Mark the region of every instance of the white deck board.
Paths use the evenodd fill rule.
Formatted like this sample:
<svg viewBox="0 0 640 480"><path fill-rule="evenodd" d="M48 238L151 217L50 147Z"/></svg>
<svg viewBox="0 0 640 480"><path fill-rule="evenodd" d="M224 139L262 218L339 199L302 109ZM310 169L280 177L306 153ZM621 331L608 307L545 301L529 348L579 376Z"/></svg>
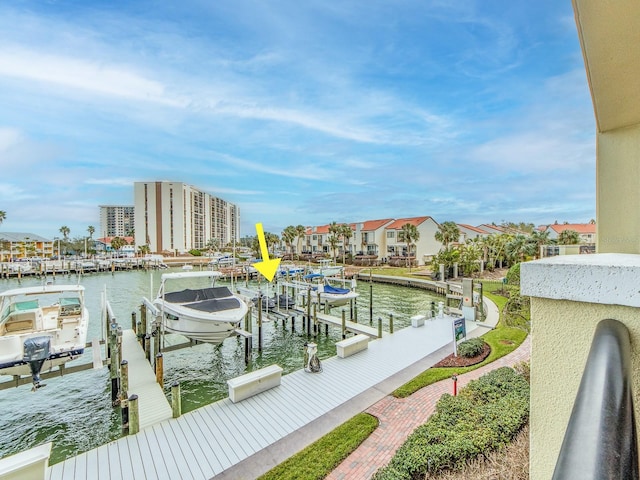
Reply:
<svg viewBox="0 0 640 480"><path fill-rule="evenodd" d="M200 479L210 478L308 424L451 342L452 330L450 319L433 319L421 328L409 327L369 343L369 348L347 358L334 357L322 361L323 372L310 374L301 369L282 377L281 385L234 404L227 398L183 415L177 419L170 418L143 430L138 435L123 438L90 452L82 458L62 462L51 467L49 479L126 478L130 474L137 479ZM467 331L472 330L476 325L467 322ZM128 448L122 446L120 442L128 442ZM168 401L163 400L169 411ZM127 453L131 458L123 458Z"/></svg>

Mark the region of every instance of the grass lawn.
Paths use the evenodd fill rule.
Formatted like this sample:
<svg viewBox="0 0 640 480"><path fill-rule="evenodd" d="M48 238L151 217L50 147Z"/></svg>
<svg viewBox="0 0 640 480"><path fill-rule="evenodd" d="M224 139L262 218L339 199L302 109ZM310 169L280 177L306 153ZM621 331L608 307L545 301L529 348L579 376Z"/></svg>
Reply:
<svg viewBox="0 0 640 480"><path fill-rule="evenodd" d="M341 425L317 441L260 477L258 480L303 480L322 479L336 467L367 438L378 426L377 418L365 413L361 413Z"/></svg>

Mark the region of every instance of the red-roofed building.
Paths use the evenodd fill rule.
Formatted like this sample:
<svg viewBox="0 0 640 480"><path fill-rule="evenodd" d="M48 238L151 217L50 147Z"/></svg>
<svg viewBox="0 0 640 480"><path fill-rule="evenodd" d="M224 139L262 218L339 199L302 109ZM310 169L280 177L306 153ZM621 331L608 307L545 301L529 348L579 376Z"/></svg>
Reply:
<svg viewBox="0 0 640 480"><path fill-rule="evenodd" d="M442 246L441 243L435 240L435 234L438 230L438 223L429 216L424 216L420 217L404 218L395 220L385 227L386 247L386 256L403 256L407 254L407 244L403 241L400 233L403 225L408 223L415 226L419 233L419 238L414 247L414 251L418 265L423 265L431 260L432 256L436 255Z"/></svg>
<svg viewBox="0 0 640 480"><path fill-rule="evenodd" d="M488 237L492 234L480 228L465 224L457 224L460 231L461 237L459 241L461 243L465 243L467 239L482 238Z"/></svg>
<svg viewBox="0 0 640 480"><path fill-rule="evenodd" d="M354 249L355 253L360 253L368 255L377 255L380 259L386 255L386 242L385 227L393 222L393 219L387 218L388 219L368 220L363 222L355 223L356 227L354 239Z"/></svg>
<svg viewBox="0 0 640 480"><path fill-rule="evenodd" d="M558 224L547 225L544 231L549 232L549 239L557 239L562 232L566 230L571 230L576 231L579 235L581 240L581 244L590 245L595 245L596 241L596 224L594 223L568 224L570 223Z"/></svg>

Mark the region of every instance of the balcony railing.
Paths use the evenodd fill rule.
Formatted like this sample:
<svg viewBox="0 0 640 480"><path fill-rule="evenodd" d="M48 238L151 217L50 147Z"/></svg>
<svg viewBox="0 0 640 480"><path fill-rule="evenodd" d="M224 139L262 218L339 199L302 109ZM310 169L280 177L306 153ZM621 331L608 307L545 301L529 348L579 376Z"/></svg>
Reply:
<svg viewBox="0 0 640 480"><path fill-rule="evenodd" d="M631 375L632 369L630 339L628 329L618 320L607 319L601 321L597 326L574 405L553 475L553 480L639 479L638 466L638 453L631 384Z"/></svg>

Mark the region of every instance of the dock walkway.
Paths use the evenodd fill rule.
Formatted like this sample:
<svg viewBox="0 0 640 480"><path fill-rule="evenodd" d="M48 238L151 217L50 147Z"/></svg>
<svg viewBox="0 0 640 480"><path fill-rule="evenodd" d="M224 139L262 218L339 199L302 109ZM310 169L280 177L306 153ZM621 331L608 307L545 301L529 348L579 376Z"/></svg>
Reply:
<svg viewBox="0 0 640 480"><path fill-rule="evenodd" d="M382 398L403 383L452 352L452 319L445 317L427 321L424 327L409 327L370 342L368 349L346 358L333 357L322 361L322 373L310 373L300 370L283 376L281 385L235 404L226 398L173 419L169 419L143 429L138 434L125 437L54 465L49 469L48 480L79 479L211 479L244 479L247 465L265 472L286 458L285 447L293 443L301 449ZM467 332L477 329L475 323L467 322ZM259 472L253 472L249 478L255 478Z"/></svg>
<svg viewBox="0 0 640 480"><path fill-rule="evenodd" d="M123 331L122 340L122 358L128 362L129 381L128 396L134 394L138 395L138 402L140 429L144 429L156 423L172 418L172 410L162 389L156 380L156 375L146 358L143 350L138 341L135 333L131 329Z"/></svg>

